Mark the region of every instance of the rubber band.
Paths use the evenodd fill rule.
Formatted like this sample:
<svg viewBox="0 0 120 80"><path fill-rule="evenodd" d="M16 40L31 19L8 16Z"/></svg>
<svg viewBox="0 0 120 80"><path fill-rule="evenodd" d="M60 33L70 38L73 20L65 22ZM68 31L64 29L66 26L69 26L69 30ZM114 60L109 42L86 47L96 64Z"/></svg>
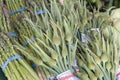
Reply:
<svg viewBox="0 0 120 80"><path fill-rule="evenodd" d="M11 37L19 38L18 37L18 35L12 32L10 32L7 34Z"/></svg>
<svg viewBox="0 0 120 80"><path fill-rule="evenodd" d="M36 64L32 64L32 68L36 68Z"/></svg>
<svg viewBox="0 0 120 80"><path fill-rule="evenodd" d="M2 68L3 73L5 69L10 62L20 58L22 58L22 56L18 55L16 56L15 56L8 58L4 65L3 64Z"/></svg>
<svg viewBox="0 0 120 80"><path fill-rule="evenodd" d="M30 38L30 39L25 42L24 42L23 46L25 47L26 46L32 41L36 41L36 38Z"/></svg>
<svg viewBox="0 0 120 80"><path fill-rule="evenodd" d="M42 14L46 12L45 10L41 10L39 11L34 14L38 15Z"/></svg>
<svg viewBox="0 0 120 80"><path fill-rule="evenodd" d="M10 12L10 15L13 15L19 12L21 12L27 10L27 8L21 8L18 10Z"/></svg>
<svg viewBox="0 0 120 80"><path fill-rule="evenodd" d="M27 10L27 8L21 8L21 9L14 11L13 11L8 14L13 15L17 13L20 12ZM38 15L42 14L46 12L45 10L41 10L37 12L34 14Z"/></svg>

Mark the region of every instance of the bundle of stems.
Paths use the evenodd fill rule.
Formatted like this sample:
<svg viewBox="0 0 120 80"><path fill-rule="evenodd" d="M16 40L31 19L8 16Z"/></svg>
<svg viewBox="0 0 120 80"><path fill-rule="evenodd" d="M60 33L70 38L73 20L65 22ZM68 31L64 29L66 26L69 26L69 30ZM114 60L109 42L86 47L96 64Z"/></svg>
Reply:
<svg viewBox="0 0 120 80"><path fill-rule="evenodd" d="M26 2L26 6L30 9L28 10L34 11L35 5L36 7L36 9L39 10L43 7L41 6L42 4L40 3L44 2L48 2L49 1L39 0L27 0Z"/></svg>
<svg viewBox="0 0 120 80"><path fill-rule="evenodd" d="M17 12L16 11L21 9L22 8L26 8L25 4L25 0L14 0L10 1L6 0L7 1L3 1L4 3L7 7L10 15L15 15L15 17Z"/></svg>
<svg viewBox="0 0 120 80"><path fill-rule="evenodd" d="M16 32L19 36L18 39L20 44L21 42L21 45L26 46L27 46L27 42L32 39L35 39L35 35L32 29L26 21L27 20L22 19L21 21L18 21L14 24L18 25L14 27L14 28ZM24 38L23 35L28 37L28 39Z"/></svg>
<svg viewBox="0 0 120 80"><path fill-rule="evenodd" d="M16 51L12 44L13 42L14 41L10 40L10 38L3 33L1 31L0 36L1 40L4 41L4 44L0 44L1 48L0 49L0 66L2 69L4 73L8 79L9 80L40 80L37 74L24 58L24 56L23 58L19 51Z"/></svg>
<svg viewBox="0 0 120 80"><path fill-rule="evenodd" d="M88 80L90 79L91 80L91 79L96 80L98 79L103 80L103 79L106 80L115 80L116 78L116 72L119 66L119 44L112 40L112 41L107 40L107 41L103 38L105 37L101 37L101 40L95 40L97 41L93 43L93 42L90 43L90 47L89 45L81 46L79 46L81 50L79 53L80 54L76 54L79 56L77 56L79 68L80 67L85 71L83 72L84 74L81 73L79 74L80 78ZM84 75L85 73L87 75L87 79L85 76L84 77L80 75Z"/></svg>
<svg viewBox="0 0 120 80"><path fill-rule="evenodd" d="M4 0L6 1L2 0L3 5L7 6L6 7L6 11L8 12L6 12L9 16L9 21L11 26L14 26L12 27L13 29L16 25L16 22L20 22L22 17L24 17L24 14L22 13L26 13L25 14L30 16L30 11L29 13L25 2L27 0L11 0L13 1Z"/></svg>
<svg viewBox="0 0 120 80"><path fill-rule="evenodd" d="M72 65L75 59L76 48L77 46L77 41L73 39L74 33L71 28L66 21L65 19L64 22L63 26L65 27L61 27L57 22L57 24L53 22L50 23L50 25L51 27L46 30L42 31L42 29L39 29L39 25L35 25L34 23L30 21L30 24L34 24L32 25L28 25L31 26L36 36L36 41L33 41L29 43L29 47L31 48L21 46L18 42L16 47L16 44L15 46L16 48L21 51L22 54L28 58L28 59L33 61L36 65L44 67L49 70L54 74L57 75L67 70L72 69ZM74 43L74 48L75 49L71 50L70 46L73 45ZM28 40L28 37L23 35L23 37L27 38ZM64 30L62 29L64 28ZM65 32L63 31L65 30Z"/></svg>
<svg viewBox="0 0 120 80"><path fill-rule="evenodd" d="M17 38L18 36L15 32L15 31L11 25L9 24L11 24L10 20L10 16L9 16L7 8L3 3L1 0L0 5L0 32L2 32L9 36L9 37L13 37L13 39Z"/></svg>
<svg viewBox="0 0 120 80"><path fill-rule="evenodd" d="M102 16L104 17L99 17L100 15L100 13L98 13L98 18L97 18L99 22L95 23L98 28L99 28L99 32L94 31L96 30L91 31L91 33L89 33L90 37L88 39L88 37L86 38L88 42L85 44L84 45L81 41L77 42L79 43L78 48L78 52L76 56L78 61L78 65L81 70L81 73L77 72L79 73L77 75L83 80L115 80L116 78L116 72L119 66L119 60L120 62L119 57L120 57L119 54L119 46L120 48L119 42L117 38L118 38L118 33L115 33L118 31L115 31L114 26L112 27L111 23L109 21L109 15L110 14L106 13L107 19L103 13ZM91 26L91 28L94 28L94 26ZM98 21L96 20L92 19L95 21Z"/></svg>

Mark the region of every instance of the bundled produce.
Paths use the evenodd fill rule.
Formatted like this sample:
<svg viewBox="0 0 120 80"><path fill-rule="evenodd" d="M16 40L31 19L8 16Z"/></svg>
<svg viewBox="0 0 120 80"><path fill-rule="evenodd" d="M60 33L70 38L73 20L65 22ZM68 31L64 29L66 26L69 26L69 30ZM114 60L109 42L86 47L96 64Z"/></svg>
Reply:
<svg viewBox="0 0 120 80"><path fill-rule="evenodd" d="M100 8L104 6L104 1L100 0L11 0L13 1L5 0L1 0L0 3L0 61L0 66L8 79L9 80L70 80L68 79L77 80L116 80L116 72L119 76L119 71L117 72L119 65L120 57L119 52L120 48L119 41L119 19L120 21L119 15L120 9L115 9L110 12L111 8L105 12L100 12ZM92 7L90 3L96 3L97 9ZM88 9L91 7L92 11Z"/></svg>
<svg viewBox="0 0 120 80"><path fill-rule="evenodd" d="M12 80L10 79L15 80L39 80L39 78L37 74L36 73L26 61L19 52L15 50L9 37L4 34L5 33L0 33L0 40L2 41L1 43L3 44L0 44L0 63L1 61L0 65L2 69L2 70L5 74L7 76L8 80Z"/></svg>
<svg viewBox="0 0 120 80"><path fill-rule="evenodd" d="M37 65L44 78L46 79L46 78L42 72L44 72L44 70L41 70L41 66L45 68L45 73L47 70L47 73L50 72L50 73L46 75L48 79L51 75L56 76L59 74L69 70L71 71L75 58L77 43L77 41L74 36L76 35L77 29L79 27L77 27L80 21L80 19L76 16L80 14L75 15L74 5L76 5L76 8L80 11L84 11L81 9L77 8L78 5L78 7L85 6L85 4L83 5L84 2L80 3L79 1L74 2L74 4L71 3L73 2L69 2L69 4L67 4L67 1L65 3L63 11L61 8L61 6L58 6L56 1L51 1L51 11L47 10L47 8L44 9L48 12L38 17L37 15L36 17L37 21L32 21L31 19L27 17L23 18L24 22L23 23L19 23L20 28L18 28L21 37L20 38L20 39L24 38L26 40L26 44L28 44L24 46L20 45L17 41L17 46L15 45L16 48L21 51L22 54L29 60L30 60ZM84 18L85 17L87 18L86 14L84 17L81 16L85 13L84 12L79 16L83 18ZM67 14L65 14L62 17L61 12L66 13L66 11L68 11ZM31 31L34 36L28 34L31 33ZM84 22L81 23L85 26ZM71 48L71 46L74 46L74 48ZM88 11L84 8L86 12ZM22 28L27 28L26 30ZM67 7L69 6L73 6L71 7ZM76 24L73 23L75 22ZM74 18L75 16L75 20Z"/></svg>
<svg viewBox="0 0 120 80"><path fill-rule="evenodd" d="M118 34L120 34L115 30L114 25L112 28L112 25L109 20L111 18L113 18L113 16L108 16L110 15L106 13L106 16L104 20L104 17L100 17L99 18L100 14L98 17L98 21L99 19L100 18L102 19L100 20L104 22L103 23L99 22L97 24L95 23L96 25L100 25L95 28L88 29L90 30L86 32L85 40L88 42L85 42L79 41L78 50L77 56L76 56L78 61L78 65L81 71L76 74L83 80L113 80L117 79L116 77L116 73L118 69L119 65L119 52L119 47L120 47L118 39L119 38ZM97 30L97 28L98 28L100 30ZM102 16L104 15L103 13Z"/></svg>
<svg viewBox="0 0 120 80"><path fill-rule="evenodd" d="M119 52L118 47L119 49L119 44L117 43L116 45L115 41L111 41L107 40L107 42L104 38L105 37L100 38L99 40L94 41L94 43L90 42L90 44L88 45L80 46L80 50L81 50L77 57L78 61L79 68L80 67L84 70L82 75L82 73L81 72L79 76L84 80L84 79L89 80L89 79L92 80L90 79L96 80L98 79L103 80L101 79L108 80L115 80L116 78L116 72L119 66ZM85 77L83 76L82 78L83 73L84 74L88 76L89 77Z"/></svg>
<svg viewBox="0 0 120 80"><path fill-rule="evenodd" d="M7 35L14 38L18 38L18 35L16 34L14 29L13 28L12 26L11 28L10 21L10 17L7 10L6 6L1 2L0 3L0 31L5 33Z"/></svg>
<svg viewBox="0 0 120 80"><path fill-rule="evenodd" d="M36 65L41 66L49 70L55 75L57 75L67 70L72 69L72 65L75 58L76 49L77 45L77 40L73 41L73 36L74 32L71 33L71 29L72 30L66 21L65 19L64 22L64 27L62 28L59 24L55 24L54 22L51 22L50 26L52 26L47 29L47 30L43 32L42 29L39 29L38 25L34 25L35 24L32 22L29 23L33 25L29 25L33 30L36 36L36 41L30 41L29 44L30 49L26 47L24 47L18 44L18 46L16 46L17 49L21 51L21 54L22 52L24 56L30 60L32 60ZM75 44L74 46L75 46L73 50L71 50L70 46L72 45ZM26 35L25 38L29 39ZM63 32L63 28L65 31L66 32Z"/></svg>
<svg viewBox="0 0 120 80"><path fill-rule="evenodd" d="M18 13L26 10L27 10L25 6L25 0L14 0L10 1L6 0L7 1L3 1L3 4L6 5L9 12L10 17L11 16L15 15L13 16L18 16L16 15L21 13Z"/></svg>

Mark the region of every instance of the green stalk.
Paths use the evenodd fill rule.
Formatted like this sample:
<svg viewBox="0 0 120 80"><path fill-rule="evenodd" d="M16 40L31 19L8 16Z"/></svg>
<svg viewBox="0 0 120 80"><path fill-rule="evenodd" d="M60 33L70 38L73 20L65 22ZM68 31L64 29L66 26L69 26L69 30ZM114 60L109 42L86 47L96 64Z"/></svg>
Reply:
<svg viewBox="0 0 120 80"><path fill-rule="evenodd" d="M74 64L75 56L76 56L76 52L78 40L75 42L74 50L71 52L72 59L70 60L72 60L71 63Z"/></svg>
<svg viewBox="0 0 120 80"><path fill-rule="evenodd" d="M68 58L67 56L68 60L68 65L70 70L72 68L71 59L72 55L71 57L72 53L71 55L71 47L70 49L71 44L72 43L68 42Z"/></svg>
<svg viewBox="0 0 120 80"><path fill-rule="evenodd" d="M62 59L59 49L59 46L56 46L57 51L58 53L59 61L61 65L62 71L60 72L64 72L65 70L65 69Z"/></svg>
<svg viewBox="0 0 120 80"><path fill-rule="evenodd" d="M105 76L105 78L106 80L110 80L110 79L105 70L106 69L102 69L104 68L100 65L99 64L100 69L101 69Z"/></svg>

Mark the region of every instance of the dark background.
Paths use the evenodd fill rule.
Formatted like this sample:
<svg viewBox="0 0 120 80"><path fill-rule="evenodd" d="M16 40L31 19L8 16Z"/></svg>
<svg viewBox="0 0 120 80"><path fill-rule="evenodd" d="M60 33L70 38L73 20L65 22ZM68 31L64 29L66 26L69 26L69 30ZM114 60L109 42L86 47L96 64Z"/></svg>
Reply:
<svg viewBox="0 0 120 80"><path fill-rule="evenodd" d="M7 80L7 79L3 73L1 67L0 69L0 80Z"/></svg>

